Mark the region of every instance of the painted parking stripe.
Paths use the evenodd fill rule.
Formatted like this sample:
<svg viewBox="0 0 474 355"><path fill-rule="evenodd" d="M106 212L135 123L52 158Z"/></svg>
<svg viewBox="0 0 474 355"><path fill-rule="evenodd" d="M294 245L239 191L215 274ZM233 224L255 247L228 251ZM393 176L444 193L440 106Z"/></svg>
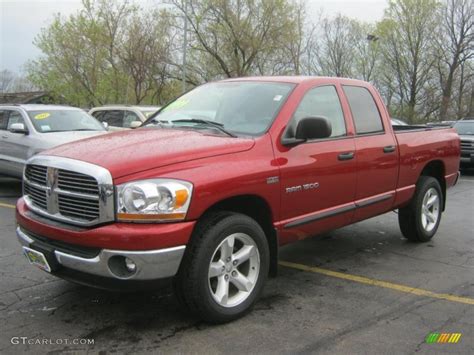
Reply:
<svg viewBox="0 0 474 355"><path fill-rule="evenodd" d="M361 276L344 273L318 267L314 267L296 263L285 261L280 261L279 264L286 267L303 271L321 274L327 276L333 277L360 283L380 287L395 290L401 292L443 300L459 303L474 305L474 298L462 297L448 294L438 293L426 290L389 282L369 278Z"/></svg>
<svg viewBox="0 0 474 355"><path fill-rule="evenodd" d="M8 204L2 203L0 203L0 207L15 209L15 205Z"/></svg>

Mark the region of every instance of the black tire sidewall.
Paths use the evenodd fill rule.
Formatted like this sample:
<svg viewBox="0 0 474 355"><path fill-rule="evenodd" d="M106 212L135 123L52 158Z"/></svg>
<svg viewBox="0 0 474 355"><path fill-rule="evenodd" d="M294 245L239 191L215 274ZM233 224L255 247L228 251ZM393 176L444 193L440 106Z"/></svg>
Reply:
<svg viewBox="0 0 474 355"><path fill-rule="evenodd" d="M269 247L264 233L260 226L252 219L244 215L234 214L220 221L206 232L201 241L203 245L198 255L195 255L196 259L196 273L192 276L196 278L198 295L201 299L200 303L204 310L202 310L218 321L227 321L238 317L249 311L259 296L266 280L269 268ZM258 249L260 260L260 268L257 282L248 298L240 304L234 307L223 307L217 304L211 294L208 284L208 272L211 259L216 249L225 238L234 233L243 233L248 235L255 243Z"/></svg>

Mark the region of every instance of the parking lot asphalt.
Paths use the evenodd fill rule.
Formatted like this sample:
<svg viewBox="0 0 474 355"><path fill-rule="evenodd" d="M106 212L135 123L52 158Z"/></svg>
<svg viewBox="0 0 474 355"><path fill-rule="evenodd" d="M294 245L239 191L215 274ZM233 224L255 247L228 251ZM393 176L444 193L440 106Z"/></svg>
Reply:
<svg viewBox="0 0 474 355"><path fill-rule="evenodd" d="M75 285L56 278L29 265L22 255L15 234L14 203L21 193L20 182L0 178L0 354L15 354L23 352L46 353L80 353L84 351L101 354L130 352L195 353L320 353L325 354L474 353L474 172L462 176L457 186L448 191L447 208L436 236L431 242L423 244L410 243L402 238L394 212L281 248L279 276L269 280L261 299L250 314L235 322L218 326L205 324L193 318L181 309L170 289L153 292L119 294ZM462 333L458 343L426 343L425 338L432 332L443 333ZM74 344L75 339L93 339L94 344Z"/></svg>

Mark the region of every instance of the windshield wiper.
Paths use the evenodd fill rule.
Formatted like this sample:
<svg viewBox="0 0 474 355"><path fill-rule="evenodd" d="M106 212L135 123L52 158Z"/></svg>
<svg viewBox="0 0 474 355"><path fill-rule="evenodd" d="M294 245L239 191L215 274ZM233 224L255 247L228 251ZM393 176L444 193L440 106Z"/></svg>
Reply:
<svg viewBox="0 0 474 355"><path fill-rule="evenodd" d="M236 135L230 132L224 128L224 124L216 122L209 120L201 119L189 118L191 119L187 119L171 120L170 123L172 124L175 122L180 122L187 123L185 122L196 123L211 126L224 133L232 137L237 137Z"/></svg>

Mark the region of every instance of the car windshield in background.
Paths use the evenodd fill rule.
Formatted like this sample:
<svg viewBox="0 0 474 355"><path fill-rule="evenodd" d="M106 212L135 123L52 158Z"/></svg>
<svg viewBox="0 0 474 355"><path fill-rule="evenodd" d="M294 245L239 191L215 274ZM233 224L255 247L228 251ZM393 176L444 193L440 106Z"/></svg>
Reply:
<svg viewBox="0 0 474 355"><path fill-rule="evenodd" d="M35 128L39 132L43 133L73 131L104 131L105 129L96 119L81 110L63 110L59 109L57 110L52 110L30 111L28 113Z"/></svg>
<svg viewBox="0 0 474 355"><path fill-rule="evenodd" d="M455 128L459 135L474 135L474 122L457 122L453 127Z"/></svg>
<svg viewBox="0 0 474 355"><path fill-rule="evenodd" d="M219 130L223 132L232 132L232 134L252 135L253 136L263 134L268 129L280 108L293 88L294 84L262 82L223 82L203 85L182 96L167 106L158 114L149 120L148 124L152 123L169 124L183 126L192 126L198 128L204 127Z"/></svg>
<svg viewBox="0 0 474 355"><path fill-rule="evenodd" d="M154 110L141 110L141 111L146 118L148 118L158 111L158 109Z"/></svg>

